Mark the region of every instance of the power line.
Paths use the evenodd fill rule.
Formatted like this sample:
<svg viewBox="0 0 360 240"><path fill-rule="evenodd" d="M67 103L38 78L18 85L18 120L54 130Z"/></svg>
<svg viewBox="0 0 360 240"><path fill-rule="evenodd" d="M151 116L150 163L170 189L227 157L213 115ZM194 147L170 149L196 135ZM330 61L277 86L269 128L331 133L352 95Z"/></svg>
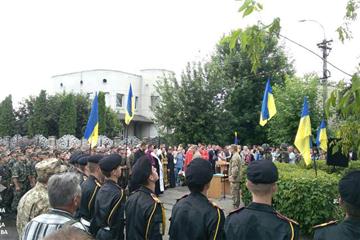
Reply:
<svg viewBox="0 0 360 240"><path fill-rule="evenodd" d="M301 44L283 35L279 33L279 36L299 46L310 52L324 61L325 61L330 65L339 71L350 77L352 77L352 75L346 72L333 64L327 60L323 58L323 57L312 50Z"/></svg>

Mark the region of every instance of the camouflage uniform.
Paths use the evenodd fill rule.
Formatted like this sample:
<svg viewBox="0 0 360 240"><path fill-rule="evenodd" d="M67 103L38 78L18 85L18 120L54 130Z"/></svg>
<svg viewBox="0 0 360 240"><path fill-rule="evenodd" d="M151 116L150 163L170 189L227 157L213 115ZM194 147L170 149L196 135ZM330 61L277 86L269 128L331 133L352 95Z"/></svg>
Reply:
<svg viewBox="0 0 360 240"><path fill-rule="evenodd" d="M18 211L17 215L17 219L16 223L19 236L23 236L23 230L25 226L30 220L39 215L47 212L50 207L46 185L42 183L37 182L34 188L33 188L24 195L19 202L17 210Z"/></svg>
<svg viewBox="0 0 360 240"><path fill-rule="evenodd" d="M19 236L23 236L23 230L28 222L35 217L39 215L47 212L50 207L46 185L45 183L37 182L34 188L33 188L24 195L19 202L17 210L17 219L16 223ZM37 174L39 175L39 178L45 179L49 178L53 174L62 172L66 171L64 167L58 159L48 159L42 161L35 166Z"/></svg>
<svg viewBox="0 0 360 240"><path fill-rule="evenodd" d="M5 208L5 212L8 213L12 212L11 211L11 205L13 197L13 190L12 186L11 173L9 165L9 162L6 162L6 161L1 164L0 169L1 180L0 184L1 184L7 189L5 189L1 192L1 196L0 207Z"/></svg>
<svg viewBox="0 0 360 240"><path fill-rule="evenodd" d="M11 206L12 211L16 212L17 206L19 202L21 197L26 193L29 182L27 178L27 169L26 165L23 161L20 161L20 160L15 163L11 169L11 171L12 179L17 178L18 182L20 186L20 190L16 191L15 185L13 193L14 195L13 200Z"/></svg>
<svg viewBox="0 0 360 240"><path fill-rule="evenodd" d="M235 208L239 207L240 203L242 203L240 190L241 174L241 158L238 152L234 152L230 160L229 173L230 177L232 178L231 185L231 191L233 203L233 205Z"/></svg>

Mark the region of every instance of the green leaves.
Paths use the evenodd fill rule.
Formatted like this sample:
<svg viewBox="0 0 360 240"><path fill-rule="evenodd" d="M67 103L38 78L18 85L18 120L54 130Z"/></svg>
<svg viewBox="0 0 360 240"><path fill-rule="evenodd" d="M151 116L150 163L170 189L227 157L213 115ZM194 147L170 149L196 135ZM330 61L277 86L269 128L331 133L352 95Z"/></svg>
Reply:
<svg viewBox="0 0 360 240"><path fill-rule="evenodd" d="M260 3L254 0L244 0L244 2L240 8L239 7L239 12L241 12L243 13L243 17L245 17L249 15L254 11L261 11L263 9L263 5Z"/></svg>
<svg viewBox="0 0 360 240"><path fill-rule="evenodd" d="M0 136L11 136L15 133L14 129L15 125L15 118L12 101L12 97L13 96L9 95L0 103Z"/></svg>

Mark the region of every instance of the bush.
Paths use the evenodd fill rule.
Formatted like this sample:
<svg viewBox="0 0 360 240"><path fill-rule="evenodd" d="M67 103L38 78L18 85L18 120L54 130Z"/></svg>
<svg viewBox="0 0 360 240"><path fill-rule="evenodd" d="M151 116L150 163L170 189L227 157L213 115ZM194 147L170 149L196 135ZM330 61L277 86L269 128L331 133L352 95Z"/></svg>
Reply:
<svg viewBox="0 0 360 240"><path fill-rule="evenodd" d="M328 165L327 165L325 160L320 160L316 161L317 165L317 169L324 171L330 174L336 174L340 176L341 177L348 173L350 171L356 170L360 170L360 162L359 160L353 161L349 161L349 165L347 168L341 167L335 167ZM298 166L304 169L312 169L313 167L313 162L308 166L306 166L304 162L303 163L303 159Z"/></svg>
<svg viewBox="0 0 360 240"><path fill-rule="evenodd" d="M317 178L313 169L305 169L298 165L294 165L282 163L276 163L279 171L278 191L273 198L273 203L276 210L299 223L302 234L313 234L312 226L335 219L343 219L343 213L339 206L334 203L334 199L338 199L338 182L340 178L337 174L329 174L319 169ZM251 195L244 184L242 184L243 195L243 199L246 205L250 203L251 199ZM245 181L246 175L246 168L243 168L243 178Z"/></svg>

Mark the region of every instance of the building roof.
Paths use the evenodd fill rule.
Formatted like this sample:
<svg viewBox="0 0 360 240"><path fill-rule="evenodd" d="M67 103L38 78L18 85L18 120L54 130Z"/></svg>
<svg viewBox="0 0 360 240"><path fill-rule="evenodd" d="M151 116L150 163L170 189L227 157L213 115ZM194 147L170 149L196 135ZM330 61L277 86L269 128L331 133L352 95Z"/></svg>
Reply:
<svg viewBox="0 0 360 240"><path fill-rule="evenodd" d="M132 75L137 77L141 77L141 75L136 74L122 71L118 70L104 69L93 69L91 70L87 70L76 72L74 72L62 74L52 76L52 78L56 78L56 77L69 75L85 73L86 72L93 72L97 71L112 72L119 72L125 74Z"/></svg>
<svg viewBox="0 0 360 240"><path fill-rule="evenodd" d="M153 121L141 115L134 115L133 119L132 120L132 121L137 122L149 123L153 123ZM125 114L123 113L119 113L119 118L120 120L124 120L125 118Z"/></svg>

